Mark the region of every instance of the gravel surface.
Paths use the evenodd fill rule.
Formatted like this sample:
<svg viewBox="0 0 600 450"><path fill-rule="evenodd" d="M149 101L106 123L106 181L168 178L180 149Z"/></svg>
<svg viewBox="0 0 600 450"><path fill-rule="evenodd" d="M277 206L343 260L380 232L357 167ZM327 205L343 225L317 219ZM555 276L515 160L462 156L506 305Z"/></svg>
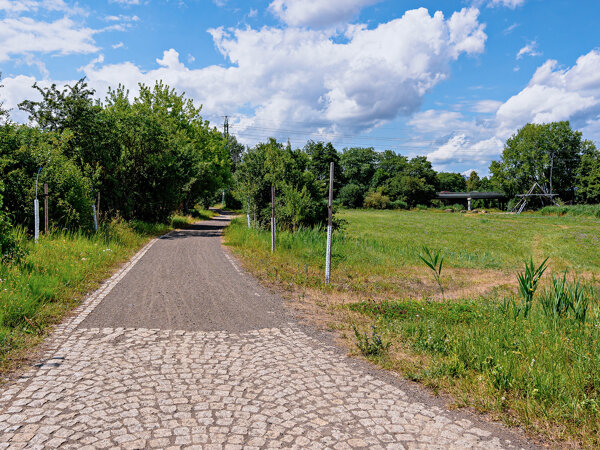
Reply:
<svg viewBox="0 0 600 450"><path fill-rule="evenodd" d="M327 335L296 322L280 297L260 287L252 277L244 272L220 243L220 234L230 217L225 215L184 231L178 231L151 242L86 300L46 341L44 357L22 377L0 387L0 448L282 448L536 448L522 436L465 411L447 411L441 402L421 389L365 363L346 357Z"/></svg>

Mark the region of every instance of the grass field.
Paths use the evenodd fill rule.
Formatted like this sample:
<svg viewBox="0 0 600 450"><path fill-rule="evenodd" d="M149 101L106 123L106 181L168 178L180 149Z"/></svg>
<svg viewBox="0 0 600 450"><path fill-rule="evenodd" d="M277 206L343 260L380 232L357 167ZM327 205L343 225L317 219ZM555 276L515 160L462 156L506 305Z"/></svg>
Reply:
<svg viewBox="0 0 600 450"><path fill-rule="evenodd" d="M332 261L332 284L330 290L384 299L400 296L404 298L440 297L437 285L419 258L424 246L441 251L445 259L442 280L449 298L460 298L483 295L515 286L514 274L529 257L539 262L549 256L551 270L561 271L567 268L589 277L600 276L600 220L595 218L492 214L464 214L433 211L380 211L344 210L336 216L348 222L343 231L334 233ZM325 234L323 230L302 230L296 233L278 232L277 254L271 259L269 233L248 230L241 219L226 231L229 242L243 255L253 256L255 269L267 275L305 287L322 287L325 262ZM270 264L262 264L267 258Z"/></svg>
<svg viewBox="0 0 600 450"><path fill-rule="evenodd" d="M62 317L78 304L85 293L97 286L99 282L108 277L117 264L128 259L152 237L163 234L174 228L183 228L194 222L215 216L215 212L198 209L193 211L193 216L174 215L170 224L152 224L134 221L129 223L118 220L103 224L97 234L74 233L54 231L47 235L41 235L37 244L21 235L27 254L23 262L19 264L0 264L0 374L13 370L28 356L33 346L39 343Z"/></svg>
<svg viewBox="0 0 600 450"><path fill-rule="evenodd" d="M243 220L236 221L227 231L226 240L255 274L317 305L307 310L325 317L329 327L339 330L350 345L384 367L397 371L438 391L451 393L457 406L472 406L558 442L594 448L600 445L600 306L598 294L600 220L592 217L444 213L436 211L341 211L338 216L347 221L345 229L334 236L332 285L324 286L325 233L321 230L302 230L295 234L279 232L276 255L270 256L269 232L248 230ZM532 258L538 264L547 257L549 266L535 295L530 312L524 314L524 302L518 294L516 273L523 270L524 262ZM445 290L444 300L432 274L420 258L424 246L439 251L444 258L441 282ZM561 285L560 273L569 269L566 285ZM583 308L585 316L575 314Z"/></svg>

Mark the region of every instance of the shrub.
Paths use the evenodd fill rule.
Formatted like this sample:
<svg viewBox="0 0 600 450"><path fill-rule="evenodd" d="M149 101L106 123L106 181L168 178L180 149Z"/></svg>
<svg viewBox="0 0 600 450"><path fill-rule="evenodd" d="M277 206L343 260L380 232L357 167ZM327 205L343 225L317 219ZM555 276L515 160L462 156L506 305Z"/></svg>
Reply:
<svg viewBox="0 0 600 450"><path fill-rule="evenodd" d="M363 203L364 197L362 188L356 184L351 183L342 187L339 192L337 196L337 200L344 206L351 208L356 208L360 207Z"/></svg>
<svg viewBox="0 0 600 450"><path fill-rule="evenodd" d="M379 209L386 209L390 206L391 202L389 197L383 194L379 191L370 191L366 196L364 200L363 206L366 208Z"/></svg>
<svg viewBox="0 0 600 450"><path fill-rule="evenodd" d="M392 201L390 204L390 208L393 209L404 209L404 210L408 209L408 205L406 201L399 199L398 200Z"/></svg>

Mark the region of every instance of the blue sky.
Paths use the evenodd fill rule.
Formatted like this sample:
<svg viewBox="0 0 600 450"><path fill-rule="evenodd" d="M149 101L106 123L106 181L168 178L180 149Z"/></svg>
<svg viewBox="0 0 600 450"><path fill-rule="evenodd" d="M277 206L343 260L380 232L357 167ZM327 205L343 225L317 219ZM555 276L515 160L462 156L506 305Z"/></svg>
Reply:
<svg viewBox="0 0 600 450"><path fill-rule="evenodd" d="M15 107L18 102L36 97L31 84L70 83L84 76L102 99L108 87L123 83L135 94L137 83L153 84L158 78L202 104L204 118L221 127L223 114L231 117L231 131L243 142L250 145L272 136L300 147L309 139L333 141L337 147L372 146L378 150L391 149L408 156L427 155L437 170L487 173L490 161L499 157L505 140L527 122L569 121L589 139L600 141L600 41L597 31L600 3L596 0L454 0L434 1L390 0L107 0L73 2L69 0L0 0L0 67L3 77L0 99L11 109L12 120L25 121L26 117Z"/></svg>

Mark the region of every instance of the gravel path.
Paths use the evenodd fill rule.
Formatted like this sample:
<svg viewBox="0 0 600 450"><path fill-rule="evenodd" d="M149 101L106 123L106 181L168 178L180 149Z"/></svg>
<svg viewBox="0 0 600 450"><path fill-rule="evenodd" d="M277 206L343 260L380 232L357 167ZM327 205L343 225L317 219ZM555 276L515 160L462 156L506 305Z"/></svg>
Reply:
<svg viewBox="0 0 600 450"><path fill-rule="evenodd" d="M229 217L224 215L185 231L178 231L151 242L86 300L47 340L43 359L20 378L0 388L0 448L182 448L244 448L535 448L520 436L465 412L446 411L437 399L359 361L347 358L318 332L300 326L284 307L282 299L264 289L220 246L220 234Z"/></svg>

